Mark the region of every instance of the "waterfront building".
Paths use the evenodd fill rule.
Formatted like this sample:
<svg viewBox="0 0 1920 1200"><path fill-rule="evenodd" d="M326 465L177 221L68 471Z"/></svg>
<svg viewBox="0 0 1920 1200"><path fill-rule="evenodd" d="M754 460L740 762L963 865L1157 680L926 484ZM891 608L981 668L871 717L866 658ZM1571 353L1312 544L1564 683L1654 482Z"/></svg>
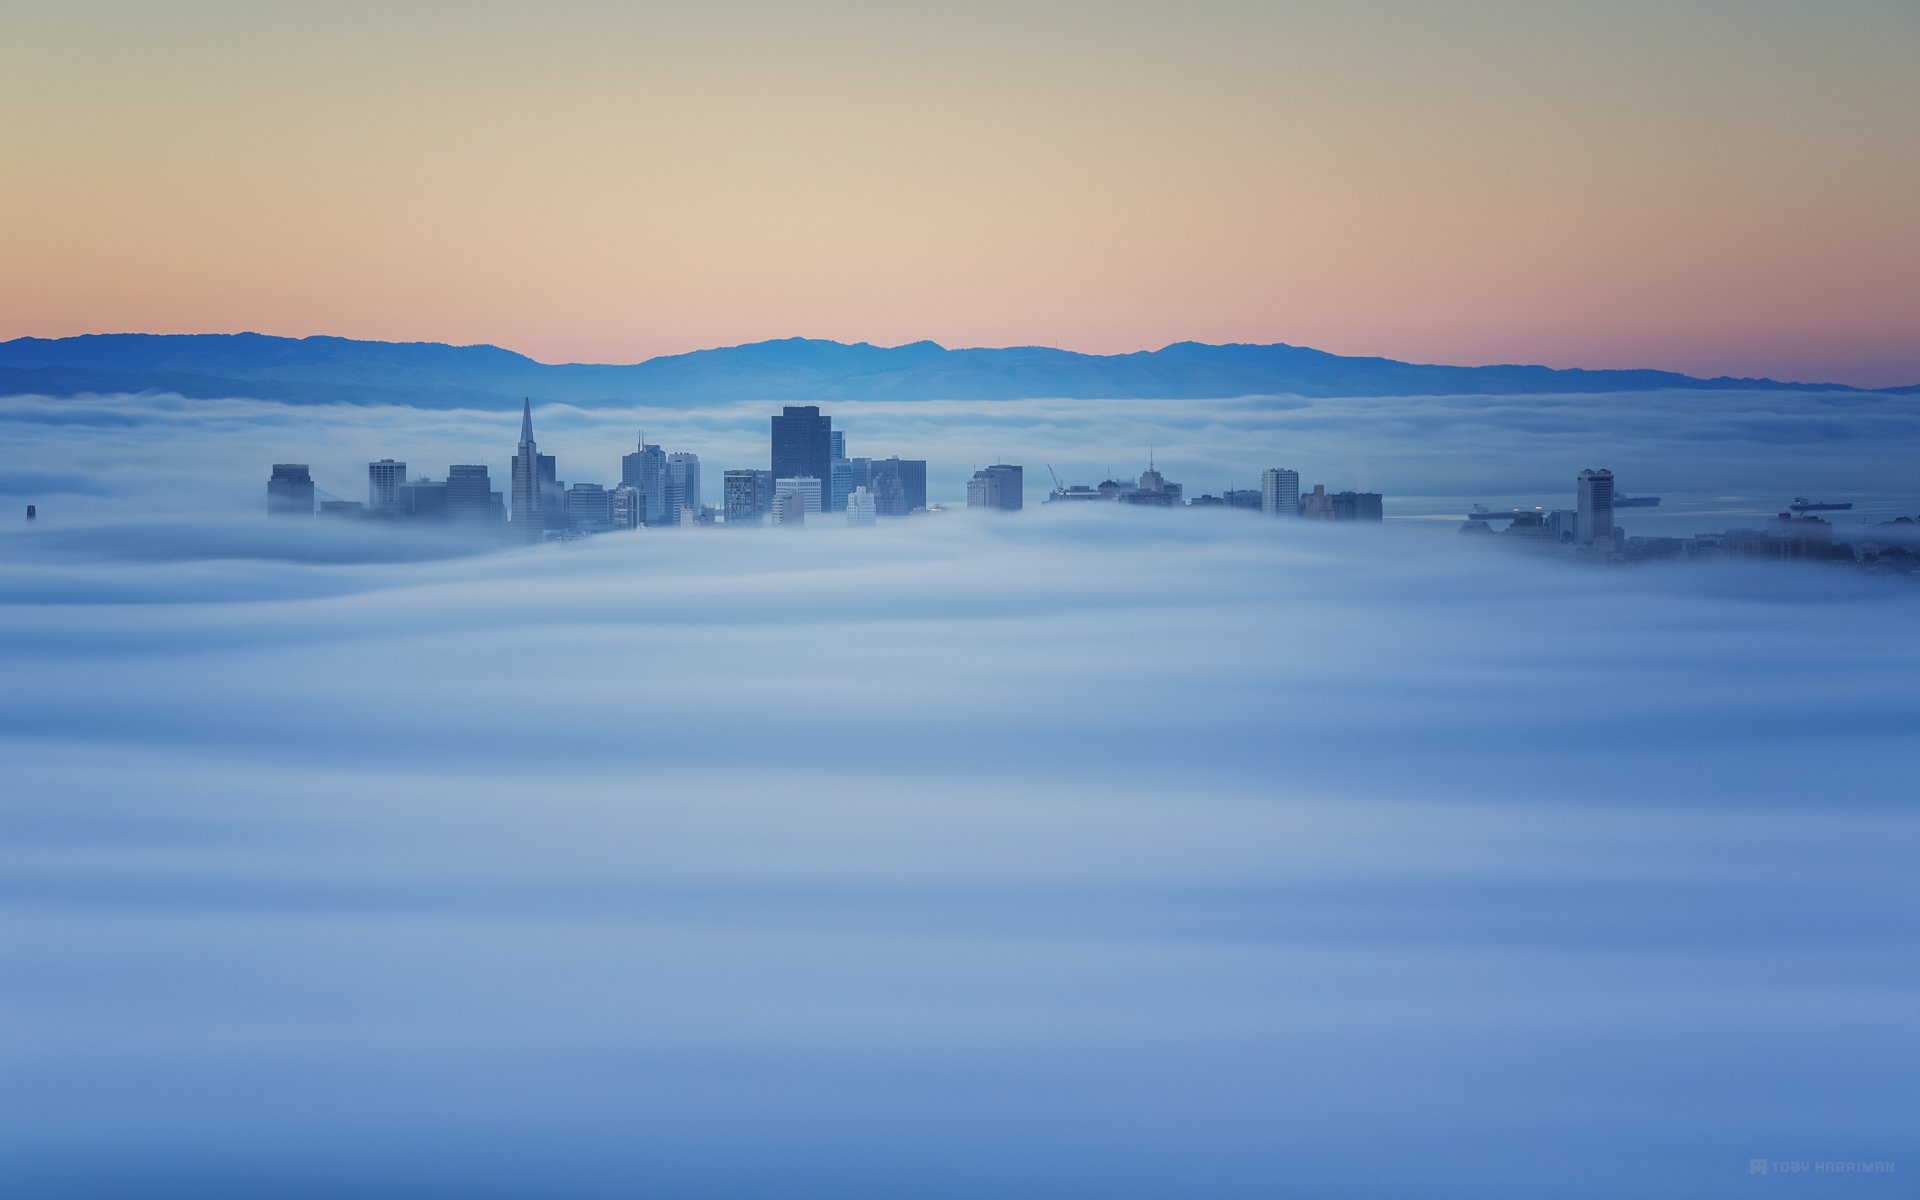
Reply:
<svg viewBox="0 0 1920 1200"><path fill-rule="evenodd" d="M1590 546L1603 538L1608 540L1601 549L1611 550L1614 530L1614 477L1609 469L1585 469L1577 476L1577 518L1574 539L1577 545Z"/></svg>
<svg viewBox="0 0 1920 1200"><path fill-rule="evenodd" d="M274 464L267 486L268 500L268 514L276 516L293 516L310 517L314 515L315 488L307 464Z"/></svg>

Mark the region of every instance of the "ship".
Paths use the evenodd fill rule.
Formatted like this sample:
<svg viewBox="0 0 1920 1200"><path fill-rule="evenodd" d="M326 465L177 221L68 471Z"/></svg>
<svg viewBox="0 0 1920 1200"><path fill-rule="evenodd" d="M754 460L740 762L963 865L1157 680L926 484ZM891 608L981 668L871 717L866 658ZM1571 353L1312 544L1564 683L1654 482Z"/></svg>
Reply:
<svg viewBox="0 0 1920 1200"><path fill-rule="evenodd" d="M1853 502L1816 502L1803 497L1795 497L1790 507L1792 511L1799 513L1829 511L1841 511L1850 510L1853 506Z"/></svg>
<svg viewBox="0 0 1920 1200"><path fill-rule="evenodd" d="M1613 501L1614 508L1649 507L1659 506L1661 498L1657 496L1640 496L1636 497L1616 496Z"/></svg>

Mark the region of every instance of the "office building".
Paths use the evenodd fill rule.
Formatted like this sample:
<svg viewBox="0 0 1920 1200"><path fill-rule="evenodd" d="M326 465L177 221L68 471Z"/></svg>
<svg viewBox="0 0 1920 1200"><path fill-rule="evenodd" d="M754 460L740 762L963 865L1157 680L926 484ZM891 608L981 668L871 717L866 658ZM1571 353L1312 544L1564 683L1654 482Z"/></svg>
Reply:
<svg viewBox="0 0 1920 1200"><path fill-rule="evenodd" d="M1264 495L1262 490L1254 489L1230 489L1224 493L1222 498L1228 507L1259 512L1264 510ZM1297 475L1295 489L1295 515L1297 515Z"/></svg>
<svg viewBox="0 0 1920 1200"><path fill-rule="evenodd" d="M1303 494L1300 498L1300 516L1306 519L1331 520L1333 516L1332 499L1325 491L1324 485L1316 484L1310 493Z"/></svg>
<svg viewBox="0 0 1920 1200"><path fill-rule="evenodd" d="M613 529L612 496L601 484L576 483L567 490L566 504L569 528L582 532L599 532Z"/></svg>
<svg viewBox="0 0 1920 1200"><path fill-rule="evenodd" d="M367 509L370 513L390 515L401 512L400 486L406 482L407 463L388 458L369 463L369 495Z"/></svg>
<svg viewBox="0 0 1920 1200"><path fill-rule="evenodd" d="M475 464L458 464L449 467L446 483L446 510L448 518L456 522L493 524L503 520L502 494L492 489L488 466Z"/></svg>
<svg viewBox="0 0 1920 1200"><path fill-rule="evenodd" d="M1284 468L1268 468L1261 473L1260 508L1264 514L1272 516L1299 516L1301 512L1300 503L1300 482L1298 471Z"/></svg>
<svg viewBox="0 0 1920 1200"><path fill-rule="evenodd" d="M512 461L511 488L511 519L515 536L521 540L539 541L546 524L542 513L543 491L540 470L542 459L551 457L539 455L532 431L529 399L523 399L523 421L516 453Z"/></svg>
<svg viewBox="0 0 1920 1200"><path fill-rule="evenodd" d="M999 511L1020 511L1023 506L1023 471L1020 465L996 464L975 472L968 485L967 503L969 508L982 508Z"/></svg>
<svg viewBox="0 0 1920 1200"><path fill-rule="evenodd" d="M444 521L448 515L448 486L446 482L423 479L415 479L404 483L399 487L398 514L410 519L434 521Z"/></svg>
<svg viewBox="0 0 1920 1200"><path fill-rule="evenodd" d="M903 516L927 506L926 481L927 463L923 460L909 460L892 457L885 459L871 460L869 489L875 493L880 516Z"/></svg>
<svg viewBox="0 0 1920 1200"><path fill-rule="evenodd" d="M671 524L668 500L668 458L659 445L645 443L642 433L637 452L622 456L622 483L638 488L644 502L643 524Z"/></svg>
<svg viewBox="0 0 1920 1200"><path fill-rule="evenodd" d="M1609 469L1585 469L1577 476L1577 516L1574 539L1577 545L1588 546L1603 538L1607 539L1604 549L1611 549L1614 526L1614 477Z"/></svg>
<svg viewBox="0 0 1920 1200"><path fill-rule="evenodd" d="M771 470L776 480L810 478L824 484L831 479L832 448L831 419L821 415L817 406L785 406L781 414L771 418Z"/></svg>
<svg viewBox="0 0 1920 1200"><path fill-rule="evenodd" d="M643 493L633 485L622 483L609 492L611 520L614 529L625 530L636 529L645 523L645 501Z"/></svg>
<svg viewBox="0 0 1920 1200"><path fill-rule="evenodd" d="M877 509L873 495L869 490L863 487L854 490L848 497L845 512L848 526L870 526L874 524L877 516Z"/></svg>
<svg viewBox="0 0 1920 1200"><path fill-rule="evenodd" d="M1379 522L1383 521L1383 498L1380 494L1346 491L1332 494L1329 498L1332 519L1339 521L1354 521Z"/></svg>
<svg viewBox="0 0 1920 1200"><path fill-rule="evenodd" d="M776 526L799 526L804 524L807 509L804 496L796 489L788 488L776 490L770 515L772 524Z"/></svg>
<svg viewBox="0 0 1920 1200"><path fill-rule="evenodd" d="M314 515L315 489L307 464L273 464L267 487L268 499L269 515L310 517Z"/></svg>
<svg viewBox="0 0 1920 1200"><path fill-rule="evenodd" d="M829 511L844 511L847 497L854 488L852 463L843 458L834 458L830 465L831 476L829 481L828 498Z"/></svg>
<svg viewBox="0 0 1920 1200"><path fill-rule="evenodd" d="M771 512L774 492L774 477L770 471L754 469L737 469L725 472L723 479L723 520L728 525L760 525Z"/></svg>
<svg viewBox="0 0 1920 1200"><path fill-rule="evenodd" d="M673 525L690 523L683 514L690 510L697 515L701 505L700 460L695 453L677 452L667 456L665 505L669 519L664 523Z"/></svg>
<svg viewBox="0 0 1920 1200"><path fill-rule="evenodd" d="M818 515L822 510L822 488L820 479L808 477L797 477L793 478L776 478L774 486L776 500L781 493L786 492L796 493L800 497L805 512Z"/></svg>

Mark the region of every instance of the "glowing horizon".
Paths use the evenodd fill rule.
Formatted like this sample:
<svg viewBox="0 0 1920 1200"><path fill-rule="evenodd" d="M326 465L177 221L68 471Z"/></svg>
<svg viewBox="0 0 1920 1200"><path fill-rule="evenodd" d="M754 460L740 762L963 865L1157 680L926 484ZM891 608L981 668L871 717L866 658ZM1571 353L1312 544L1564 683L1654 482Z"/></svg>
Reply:
<svg viewBox="0 0 1920 1200"><path fill-rule="evenodd" d="M11 5L0 17L0 43L31 49L0 84L0 141L13 163L0 261L0 338L108 332L257 333L499 345L544 362L620 362L784 337L959 347L1037 345L1112 355L1188 341L1291 344L1416 362L1636 368L1874 386L1920 384L1919 139L1920 9L1869 0L1814 11L1775 0L1556 7L1487 0L1441 12L1394 0L1339 9L1222 3L1175 8L1154 4L977 5L963 10L841 4L801 13L758 3L634 14L614 6L567 4L544 16L470 5Z"/></svg>

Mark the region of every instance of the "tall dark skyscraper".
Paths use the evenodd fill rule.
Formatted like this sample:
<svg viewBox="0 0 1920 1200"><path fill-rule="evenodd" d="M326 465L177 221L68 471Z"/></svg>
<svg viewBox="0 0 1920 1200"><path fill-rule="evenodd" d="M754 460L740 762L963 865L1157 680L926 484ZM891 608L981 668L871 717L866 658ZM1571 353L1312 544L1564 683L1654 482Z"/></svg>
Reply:
<svg viewBox="0 0 1920 1200"><path fill-rule="evenodd" d="M823 491L831 477L832 445L831 418L822 416L816 406L785 406L781 415L771 417L771 470L775 479L807 477L820 480Z"/></svg>
<svg viewBox="0 0 1920 1200"><path fill-rule="evenodd" d="M876 494L880 515L889 516L906 515L916 509L926 507L926 460L909 460L892 457L872 460L870 469L872 481L869 485Z"/></svg>
<svg viewBox="0 0 1920 1200"><path fill-rule="evenodd" d="M542 515L542 491L539 467L541 457L533 439L529 399L523 402L523 420L519 443L512 465L511 518L514 532L521 540L539 541L544 531Z"/></svg>

